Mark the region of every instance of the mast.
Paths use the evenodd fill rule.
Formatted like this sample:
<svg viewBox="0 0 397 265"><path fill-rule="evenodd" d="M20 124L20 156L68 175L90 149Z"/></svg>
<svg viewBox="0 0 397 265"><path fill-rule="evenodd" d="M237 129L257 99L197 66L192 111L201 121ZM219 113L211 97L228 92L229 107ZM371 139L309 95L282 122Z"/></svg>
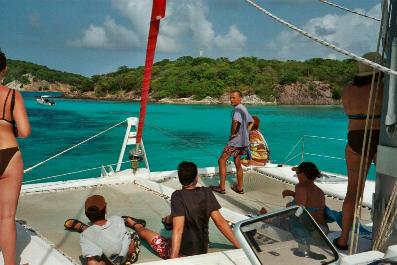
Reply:
<svg viewBox="0 0 397 265"><path fill-rule="evenodd" d="M143 131L147 105L149 94L150 84L153 64L158 34L159 32L160 20L165 17L166 5L166 0L153 0L152 11L147 46L144 74L142 84L141 98L139 120L136 141L137 145L136 146L138 151L140 143L141 145Z"/></svg>

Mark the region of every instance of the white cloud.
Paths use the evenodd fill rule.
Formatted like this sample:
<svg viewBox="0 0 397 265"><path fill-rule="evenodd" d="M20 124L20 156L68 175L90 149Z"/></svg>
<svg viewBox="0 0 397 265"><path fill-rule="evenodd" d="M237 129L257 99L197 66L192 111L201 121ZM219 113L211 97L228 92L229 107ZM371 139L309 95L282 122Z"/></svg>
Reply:
<svg viewBox="0 0 397 265"><path fill-rule="evenodd" d="M104 27L107 33L109 39L112 40L112 45L116 47L126 48L131 47L139 47L141 46L139 38L139 35L135 32L124 27L120 25L117 25L115 21L111 18L107 18L104 23ZM116 45L115 40L117 40L117 44Z"/></svg>
<svg viewBox="0 0 397 265"><path fill-rule="evenodd" d="M210 49L215 36L215 33L213 29L212 23L206 19L206 13L208 12L201 2L197 2L197 4L192 4L187 6L188 13L189 19L189 23L190 31L193 36L193 39L196 44L198 48L204 49L205 48Z"/></svg>
<svg viewBox="0 0 397 265"><path fill-rule="evenodd" d="M349 13L341 15L331 14L311 19L302 27L304 30L329 42L337 46L360 55L376 49L377 40L379 28L379 22L378 22ZM300 60L314 57L335 58L342 58L342 56L328 48L323 47L311 40L291 30L284 30L266 47L270 48L275 58L284 59L296 59ZM380 4L373 6L368 12L361 9L356 9L356 11L369 14L370 16L380 17Z"/></svg>
<svg viewBox="0 0 397 265"><path fill-rule="evenodd" d="M139 38L135 32L128 29L122 26L117 24L112 18L107 17L104 22L103 26L99 26L91 25L86 29L82 33L82 37L68 42L69 46L76 47L100 48L104 49L117 48L121 49L124 48L136 47L140 47L140 43Z"/></svg>
<svg viewBox="0 0 397 265"><path fill-rule="evenodd" d="M88 29L84 30L83 35L80 39L73 40L68 42L69 45L75 47L81 47L100 48L110 48L111 46L107 37L105 29L101 27L93 26L95 25L90 25Z"/></svg>
<svg viewBox="0 0 397 265"><path fill-rule="evenodd" d="M163 52L179 52L192 49L208 51L215 49L220 50L235 50L243 48L247 39L238 29L235 25L230 26L228 33L224 35L216 34L212 24L207 18L208 10L201 0L183 0L185 1L167 2L166 18L161 23L158 44L158 51ZM152 1L146 0L112 0L113 7L125 18L129 21L128 27L117 24L113 18L107 18L102 26L91 25L83 31L80 37L68 42L69 45L76 47L114 49L136 48L143 49L146 45Z"/></svg>
<svg viewBox="0 0 397 265"><path fill-rule="evenodd" d="M136 31L138 35L147 35L149 23L150 15L151 15L152 1L144 0L112 0L112 4L115 9L119 11L121 15L130 21L132 28Z"/></svg>
<svg viewBox="0 0 397 265"><path fill-rule="evenodd" d="M233 25L229 28L229 32L226 35L222 36L218 36L215 38L215 42L216 46L231 50L238 50L242 49L245 45L247 38L239 31L235 25Z"/></svg>

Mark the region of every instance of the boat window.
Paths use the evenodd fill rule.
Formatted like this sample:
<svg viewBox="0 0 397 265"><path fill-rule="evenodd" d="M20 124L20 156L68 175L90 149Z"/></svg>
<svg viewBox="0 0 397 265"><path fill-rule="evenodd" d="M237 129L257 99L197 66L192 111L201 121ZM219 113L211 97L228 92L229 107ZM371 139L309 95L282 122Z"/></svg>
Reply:
<svg viewBox="0 0 397 265"><path fill-rule="evenodd" d="M293 207L268 215L253 218L236 224L237 236L244 250L252 264L292 264L296 265L323 264L329 264L335 262L338 258L337 252L320 228L305 209L301 207Z"/></svg>

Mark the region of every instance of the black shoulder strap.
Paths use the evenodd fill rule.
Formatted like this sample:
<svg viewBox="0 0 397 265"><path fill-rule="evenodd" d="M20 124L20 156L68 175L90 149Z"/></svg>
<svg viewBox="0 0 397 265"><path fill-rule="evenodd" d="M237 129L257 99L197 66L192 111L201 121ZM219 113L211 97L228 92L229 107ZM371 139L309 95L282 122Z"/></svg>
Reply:
<svg viewBox="0 0 397 265"><path fill-rule="evenodd" d="M11 91L11 89L9 89L9 90L6 97L4 101L3 112L3 121L5 118L5 112L7 101Z"/></svg>
<svg viewBox="0 0 397 265"><path fill-rule="evenodd" d="M13 88L13 91L11 99L11 106L10 110L12 118L14 121L13 114L15 103L15 91Z"/></svg>

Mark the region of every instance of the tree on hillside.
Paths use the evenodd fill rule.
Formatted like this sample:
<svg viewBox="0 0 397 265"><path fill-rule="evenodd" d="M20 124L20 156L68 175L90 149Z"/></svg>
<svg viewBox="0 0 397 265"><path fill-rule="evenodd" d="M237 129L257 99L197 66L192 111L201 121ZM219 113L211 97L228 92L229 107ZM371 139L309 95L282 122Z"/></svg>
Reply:
<svg viewBox="0 0 397 265"><path fill-rule="evenodd" d="M307 84L312 91L316 89L314 81L321 81L331 85L333 99L339 99L341 89L344 85L352 80L358 64L353 60L336 60L315 58L304 61L289 61L267 60L254 57L243 57L233 61L223 57L215 59L200 57L183 56L173 61L165 59L155 63L153 67L151 86L150 92L152 97L159 99L166 97L175 98L192 96L198 100L208 96L216 98L232 90L239 89L245 94L255 94L264 100L271 101L278 97L277 85L286 85L298 82ZM24 84L29 82L27 74L32 75L34 80L45 80L49 82L57 82L69 84L76 90L82 92L94 91L97 96L111 94L132 92L133 95L139 95L141 90L144 67L130 68L121 65L116 71L101 75L94 75L90 78L79 75L49 69L48 67L16 60L10 60L8 75L4 78L6 83L16 79Z"/></svg>

